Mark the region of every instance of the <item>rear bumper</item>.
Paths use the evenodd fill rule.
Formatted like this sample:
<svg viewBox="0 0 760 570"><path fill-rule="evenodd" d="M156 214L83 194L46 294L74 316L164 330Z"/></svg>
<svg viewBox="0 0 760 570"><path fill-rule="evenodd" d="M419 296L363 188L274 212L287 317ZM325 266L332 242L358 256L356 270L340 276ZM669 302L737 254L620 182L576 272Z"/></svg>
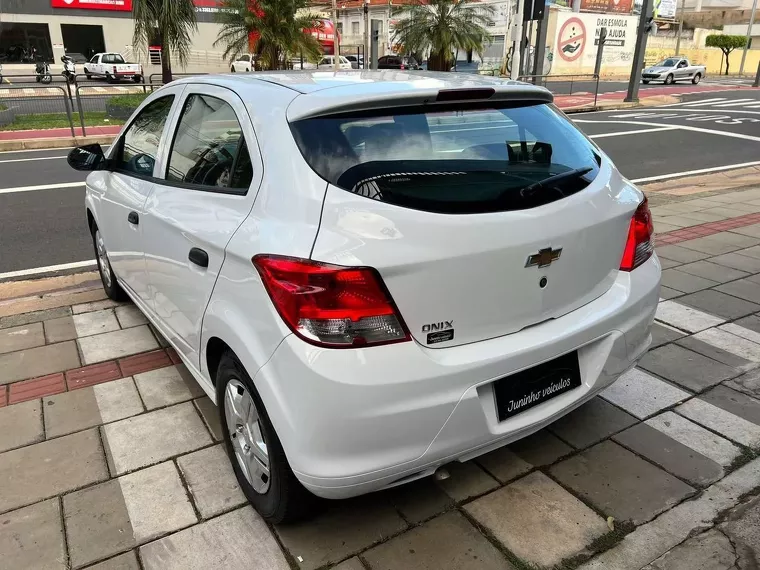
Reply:
<svg viewBox="0 0 760 570"><path fill-rule="evenodd" d="M429 349L413 342L356 350L327 350L309 345L290 334L254 378L294 471L303 485L316 495L328 498L343 498L385 488L432 473L438 466L454 460L467 460L533 433L590 399L633 366L651 342L650 328L659 298L660 263L655 256L631 273L620 273L613 287L601 297L563 317L503 337L445 349ZM577 349L583 385L500 423L496 416L492 381Z"/></svg>

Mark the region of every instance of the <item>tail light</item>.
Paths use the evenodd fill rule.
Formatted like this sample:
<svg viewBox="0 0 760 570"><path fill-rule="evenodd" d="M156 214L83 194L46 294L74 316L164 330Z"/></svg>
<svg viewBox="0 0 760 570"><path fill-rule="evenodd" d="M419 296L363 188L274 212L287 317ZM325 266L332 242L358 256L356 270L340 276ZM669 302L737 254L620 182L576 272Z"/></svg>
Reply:
<svg viewBox="0 0 760 570"><path fill-rule="evenodd" d="M645 198L638 207L632 219L629 227L628 236L620 268L621 271L631 271L642 264L649 259L654 251L654 232L652 216L648 206L648 200Z"/></svg>
<svg viewBox="0 0 760 570"><path fill-rule="evenodd" d="M405 70L405 68L404 64L401 64L400 69L401 70Z"/></svg>
<svg viewBox="0 0 760 570"><path fill-rule="evenodd" d="M303 259L272 255L257 255L252 260L274 305L281 317L292 331L301 338L315 345L339 348L360 347L406 341L411 339L406 326L376 270L368 267L342 267Z"/></svg>

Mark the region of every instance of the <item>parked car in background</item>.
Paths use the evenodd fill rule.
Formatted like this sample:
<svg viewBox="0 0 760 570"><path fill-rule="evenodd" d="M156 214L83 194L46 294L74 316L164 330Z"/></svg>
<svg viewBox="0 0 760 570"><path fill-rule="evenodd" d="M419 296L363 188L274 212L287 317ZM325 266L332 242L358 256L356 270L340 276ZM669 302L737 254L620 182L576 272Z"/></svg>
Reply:
<svg viewBox="0 0 760 570"><path fill-rule="evenodd" d="M667 85L680 81L688 80L697 85L706 74L706 67L703 65L692 65L688 59L679 57L669 57L653 66L646 68L642 73L642 83L647 84L654 81L661 81Z"/></svg>
<svg viewBox="0 0 760 570"><path fill-rule="evenodd" d="M110 82L114 82L124 79L130 79L137 83L141 81L144 75L142 65L134 63L127 63L121 54L117 53L97 53L84 66L84 72L87 78L98 77L103 77Z"/></svg>
<svg viewBox="0 0 760 570"><path fill-rule="evenodd" d="M347 55L343 57L351 63L353 69L364 69L364 57L360 55L359 56L355 55Z"/></svg>
<svg viewBox="0 0 760 570"><path fill-rule="evenodd" d="M231 73L242 72L250 72L254 70L255 64L255 55L251 54L241 54L231 65Z"/></svg>
<svg viewBox="0 0 760 570"><path fill-rule="evenodd" d="M131 299L173 348L205 392L217 405L226 448L241 489L266 521L283 522L305 516L314 496L338 499L388 488L431 475L447 463L468 460L538 431L593 398L633 366L648 348L660 291L661 266L654 252L654 231L647 199L553 103L552 94L543 88L480 76L430 72L420 82L393 71L360 73L284 72L182 78L149 94L105 154L97 143L71 150L69 165L86 172L86 220L105 293L113 300Z"/></svg>
<svg viewBox="0 0 760 570"><path fill-rule="evenodd" d="M419 70L420 66L414 58L410 56L403 56L387 55L378 58L378 69L388 69L411 70Z"/></svg>
<svg viewBox="0 0 760 570"><path fill-rule="evenodd" d="M322 58L316 67L321 70L325 70L334 69L334 55L327 55ZM339 68L342 70L349 70L353 68L352 64L347 58L343 56L339 56Z"/></svg>

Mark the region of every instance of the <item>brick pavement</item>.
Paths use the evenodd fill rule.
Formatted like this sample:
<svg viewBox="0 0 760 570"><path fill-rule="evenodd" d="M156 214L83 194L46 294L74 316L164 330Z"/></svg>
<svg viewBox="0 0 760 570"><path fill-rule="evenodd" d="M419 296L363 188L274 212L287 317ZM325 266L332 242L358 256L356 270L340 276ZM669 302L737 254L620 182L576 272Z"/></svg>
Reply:
<svg viewBox="0 0 760 570"><path fill-rule="evenodd" d="M652 208L657 225L678 233L681 228L710 228L695 237L658 245L664 284L650 351L634 369L592 401L533 436L469 462L450 466L445 481L428 479L353 500L326 503L316 519L293 526L269 527L247 506L226 458L215 408L167 346L132 305L107 301L91 278L60 278L56 285L35 282L31 294L21 285L0 285L0 433L0 568L186 569L191 568L485 569L576 568L626 570L748 570L760 562L760 222L760 188L726 193L701 193Z"/></svg>

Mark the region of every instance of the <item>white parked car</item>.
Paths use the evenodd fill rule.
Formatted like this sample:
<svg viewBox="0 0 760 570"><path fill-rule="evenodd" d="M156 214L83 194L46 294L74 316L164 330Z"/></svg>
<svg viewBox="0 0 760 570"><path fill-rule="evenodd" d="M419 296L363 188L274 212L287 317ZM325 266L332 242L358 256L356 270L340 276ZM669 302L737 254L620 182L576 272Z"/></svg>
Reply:
<svg viewBox="0 0 760 570"><path fill-rule="evenodd" d="M330 55L326 56L322 57L317 66L318 69L323 70L334 70L334 56ZM346 57L341 55L339 58L339 66L340 70L348 70L352 69L352 63Z"/></svg>
<svg viewBox="0 0 760 570"><path fill-rule="evenodd" d="M251 54L243 54L238 56L236 60L231 64L231 73L242 72L249 72L253 71L255 60L255 55Z"/></svg>
<svg viewBox="0 0 760 570"><path fill-rule="evenodd" d="M141 81L144 76L142 65L134 63L127 63L121 54L117 53L100 53L95 55L83 66L86 77L90 80L93 76L102 77L111 82L117 81L123 79L130 79L137 83Z"/></svg>
<svg viewBox="0 0 760 570"><path fill-rule="evenodd" d="M648 347L660 286L660 264L653 252L652 219L644 195L620 175L608 157L555 108L548 90L484 77L422 72L409 80L390 71L332 75L316 72L191 77L175 81L151 94L135 113L105 156L97 144L72 150L68 163L88 172L85 205L103 285L110 299L132 299L177 351L185 365L218 407L234 472L249 500L271 522L303 517L312 497L343 498L386 488L430 475L449 462L468 460L537 431L595 396L636 363Z"/></svg>

